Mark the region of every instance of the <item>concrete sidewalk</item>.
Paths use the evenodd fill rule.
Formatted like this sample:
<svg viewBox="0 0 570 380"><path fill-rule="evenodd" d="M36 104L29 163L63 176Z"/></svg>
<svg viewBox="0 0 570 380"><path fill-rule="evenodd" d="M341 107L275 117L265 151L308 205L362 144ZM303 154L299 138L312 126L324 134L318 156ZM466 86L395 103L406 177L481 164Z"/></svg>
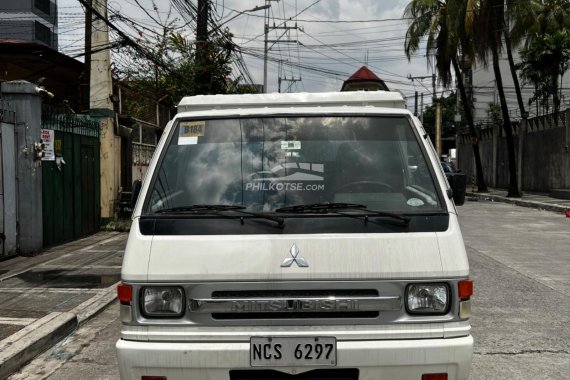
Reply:
<svg viewBox="0 0 570 380"><path fill-rule="evenodd" d="M524 193L521 198L511 198L507 197L507 190L495 189L489 189L489 191L485 193L466 192L467 200L481 200L494 201L514 204L520 206L550 211L563 214L570 211L570 200L564 199L553 198L545 194L534 194Z"/></svg>
<svg viewBox="0 0 570 380"><path fill-rule="evenodd" d="M4 379L27 363L36 356L73 332L82 323L92 317L116 299L116 285L119 280L123 254L128 234L115 232L100 232L86 238L48 249L40 255L33 257L17 257L0 262L0 379Z"/></svg>

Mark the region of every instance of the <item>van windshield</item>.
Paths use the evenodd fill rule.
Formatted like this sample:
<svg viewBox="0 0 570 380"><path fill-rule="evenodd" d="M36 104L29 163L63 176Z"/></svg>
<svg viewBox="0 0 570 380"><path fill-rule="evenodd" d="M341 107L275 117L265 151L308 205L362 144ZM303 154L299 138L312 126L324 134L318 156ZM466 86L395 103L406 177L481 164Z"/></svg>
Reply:
<svg viewBox="0 0 570 380"><path fill-rule="evenodd" d="M433 173L426 162L426 155L419 143L408 118L404 116L352 116L260 117L221 119L179 120L173 131L168 147L160 160L144 205L144 214L154 214L162 210L189 207L197 205L223 205L240 206L243 210L268 213L291 206L321 203L351 203L363 205L369 209L395 212L407 214L441 211L440 195L434 184Z"/></svg>

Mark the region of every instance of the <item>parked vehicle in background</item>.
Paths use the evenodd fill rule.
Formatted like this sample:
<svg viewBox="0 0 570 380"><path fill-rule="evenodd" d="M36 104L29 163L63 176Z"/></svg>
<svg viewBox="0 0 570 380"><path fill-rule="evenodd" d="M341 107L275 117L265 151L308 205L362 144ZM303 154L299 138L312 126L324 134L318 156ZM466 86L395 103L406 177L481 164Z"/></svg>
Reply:
<svg viewBox="0 0 570 380"><path fill-rule="evenodd" d="M455 168L454 164L450 163L452 162L441 161L440 163L443 169L445 174L451 174L459 172L461 172Z"/></svg>
<svg viewBox="0 0 570 380"><path fill-rule="evenodd" d="M389 379L468 379L473 347L469 320L472 289L467 258L451 190L421 123L406 108L401 94L380 91L310 94L217 95L184 98L178 106L179 113L167 126L140 191L124 258L120 291L122 329L117 348L121 379L214 379L218 380L335 378L340 380Z"/></svg>
<svg viewBox="0 0 570 380"><path fill-rule="evenodd" d="M448 181L450 185L453 190L453 198L456 205L463 205L465 201L466 186L466 182L467 178L460 170L456 169L455 165L451 162L444 161L440 161L441 166Z"/></svg>

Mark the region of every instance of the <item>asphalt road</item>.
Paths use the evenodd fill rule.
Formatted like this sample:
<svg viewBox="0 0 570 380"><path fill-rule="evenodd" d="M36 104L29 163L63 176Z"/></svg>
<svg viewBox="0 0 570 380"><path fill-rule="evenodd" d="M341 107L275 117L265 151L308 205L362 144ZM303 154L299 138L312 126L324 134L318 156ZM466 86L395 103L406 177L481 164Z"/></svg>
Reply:
<svg viewBox="0 0 570 380"><path fill-rule="evenodd" d="M475 285L472 322L475 347L471 379L568 379L570 375L570 270L570 220L558 214L499 203L469 202L459 208L461 224ZM10 379L118 379L114 345L119 335L118 307L114 303L101 314L85 325L65 341L39 357Z"/></svg>
<svg viewBox="0 0 570 380"><path fill-rule="evenodd" d="M468 203L459 209L461 224L475 286L473 305L472 331L475 341L474 355L471 379L570 379L570 299L567 294L570 289L570 220L561 214L504 204L478 201Z"/></svg>

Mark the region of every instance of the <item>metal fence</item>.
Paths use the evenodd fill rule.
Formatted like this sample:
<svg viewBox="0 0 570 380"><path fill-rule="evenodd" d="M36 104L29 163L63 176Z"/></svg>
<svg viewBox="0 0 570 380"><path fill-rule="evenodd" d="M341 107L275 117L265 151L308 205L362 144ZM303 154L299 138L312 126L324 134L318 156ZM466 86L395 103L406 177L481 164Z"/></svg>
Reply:
<svg viewBox="0 0 570 380"><path fill-rule="evenodd" d="M90 119L88 115L84 115L69 113L61 113L61 110L55 107L44 106L42 109L42 128L89 137L99 138L100 132L100 126L99 121Z"/></svg>
<svg viewBox="0 0 570 380"><path fill-rule="evenodd" d="M91 234L99 230L100 212L100 178L99 145L100 125L98 121L90 119L87 115L81 115L70 113L61 113L62 109L45 104L42 110L42 128L55 131L54 145L55 161L42 161L43 186L43 246L50 246Z"/></svg>

